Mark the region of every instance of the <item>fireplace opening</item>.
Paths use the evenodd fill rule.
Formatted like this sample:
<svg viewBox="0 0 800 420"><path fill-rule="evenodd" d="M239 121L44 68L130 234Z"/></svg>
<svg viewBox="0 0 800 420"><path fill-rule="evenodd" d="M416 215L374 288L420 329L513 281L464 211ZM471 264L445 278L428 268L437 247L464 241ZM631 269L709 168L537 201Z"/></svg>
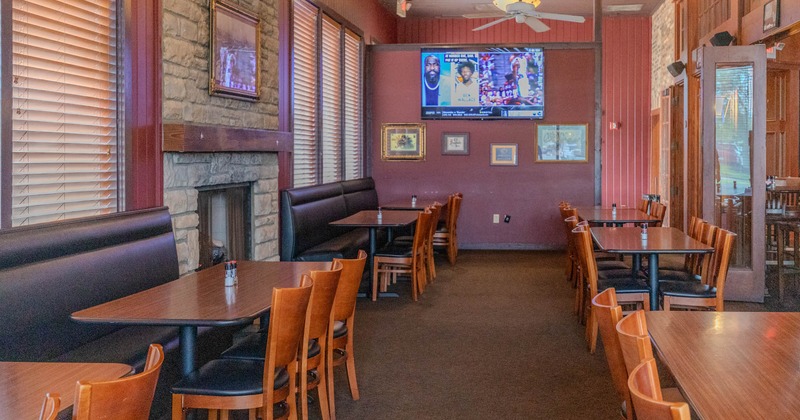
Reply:
<svg viewBox="0 0 800 420"><path fill-rule="evenodd" d="M199 244L199 270L215 265L228 259L233 260L251 259L251 196L250 192L251 188L249 183L236 184L198 188Z"/></svg>

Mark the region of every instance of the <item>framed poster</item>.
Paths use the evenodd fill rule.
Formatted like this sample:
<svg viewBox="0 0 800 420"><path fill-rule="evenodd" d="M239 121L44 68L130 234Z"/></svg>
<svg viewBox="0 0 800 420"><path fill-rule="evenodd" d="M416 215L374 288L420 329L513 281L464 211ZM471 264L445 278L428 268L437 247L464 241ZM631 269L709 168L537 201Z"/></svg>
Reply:
<svg viewBox="0 0 800 420"><path fill-rule="evenodd" d="M587 135L588 129L588 124L538 124L536 129L535 148L535 161L540 162L588 162L588 156L587 147L588 139Z"/></svg>
<svg viewBox="0 0 800 420"><path fill-rule="evenodd" d="M421 161L425 159L425 132L426 128L425 124L412 124L414 123L394 124L382 124L381 143L381 156L382 160L390 161L395 160L406 160Z"/></svg>
<svg viewBox="0 0 800 420"><path fill-rule="evenodd" d="M211 27L210 82L209 86L210 94L250 100L254 101L259 99L260 85L260 18L233 5L217 0L211 0Z"/></svg>
<svg viewBox="0 0 800 420"><path fill-rule="evenodd" d="M778 27L780 24L780 5L779 0L771 0L764 4L763 9L763 31L765 32L771 29Z"/></svg>
<svg viewBox="0 0 800 420"><path fill-rule="evenodd" d="M490 151L491 149L490 165L495 166L518 166L517 149L518 144L492 143Z"/></svg>
<svg viewBox="0 0 800 420"><path fill-rule="evenodd" d="M442 143L442 155L469 155L469 133L443 133L441 141Z"/></svg>

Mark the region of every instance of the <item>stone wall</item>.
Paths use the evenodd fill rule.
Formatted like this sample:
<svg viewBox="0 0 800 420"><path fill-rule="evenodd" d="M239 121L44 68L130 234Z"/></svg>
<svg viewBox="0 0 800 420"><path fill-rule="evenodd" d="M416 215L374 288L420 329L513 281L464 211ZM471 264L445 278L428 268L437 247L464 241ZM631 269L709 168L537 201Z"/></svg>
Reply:
<svg viewBox="0 0 800 420"><path fill-rule="evenodd" d="M194 271L199 265L198 194L196 187L251 182L252 206L251 210L253 231L251 248L253 260L279 260L278 225L278 217L279 211L277 186L278 168L277 155L265 153L166 153L164 159L165 198L163 203L169 207L172 215L181 275Z"/></svg>
<svg viewBox="0 0 800 420"><path fill-rule="evenodd" d="M278 31L277 0L228 0L229 4L237 5L261 19L261 85L259 101L254 102L209 95L210 17L209 0L163 0L163 121L168 122L185 122L236 127L271 129L278 129Z"/></svg>
<svg viewBox="0 0 800 420"><path fill-rule="evenodd" d="M668 65L675 61L675 12L676 4L669 0L663 2L653 15L651 28L652 34L651 38L652 46L651 63L651 109L655 109L660 107L660 97L664 89L674 84L676 79L666 70Z"/></svg>

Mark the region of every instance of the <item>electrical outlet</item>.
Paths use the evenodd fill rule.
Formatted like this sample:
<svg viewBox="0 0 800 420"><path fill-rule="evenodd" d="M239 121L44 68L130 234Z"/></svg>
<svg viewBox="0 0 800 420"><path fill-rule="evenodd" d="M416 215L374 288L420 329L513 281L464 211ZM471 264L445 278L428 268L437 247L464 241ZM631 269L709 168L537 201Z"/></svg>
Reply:
<svg viewBox="0 0 800 420"><path fill-rule="evenodd" d="M497 214L494 214L493 217L493 223L497 224L498 222L499 224L499 216L501 215Z"/></svg>
<svg viewBox="0 0 800 420"><path fill-rule="evenodd" d="M510 215L505 215L504 219L504 223L510 223L511 217Z"/></svg>

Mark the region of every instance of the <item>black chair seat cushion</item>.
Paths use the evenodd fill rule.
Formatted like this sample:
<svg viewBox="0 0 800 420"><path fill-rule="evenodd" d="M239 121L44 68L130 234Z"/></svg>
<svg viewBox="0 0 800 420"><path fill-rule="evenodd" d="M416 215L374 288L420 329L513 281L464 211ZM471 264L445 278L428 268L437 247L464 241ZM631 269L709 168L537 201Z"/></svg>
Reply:
<svg viewBox="0 0 800 420"><path fill-rule="evenodd" d="M258 332L249 335L236 343L222 353L221 356L224 359L264 360L266 353L267 333ZM317 340L310 340L308 350L308 358L312 358L320 354L321 350Z"/></svg>
<svg viewBox="0 0 800 420"><path fill-rule="evenodd" d="M617 278L613 279L598 279L598 290L601 291L614 287L617 294L630 293L649 293L650 291L649 287L642 281L638 279L632 280L629 278Z"/></svg>
<svg viewBox="0 0 800 420"><path fill-rule="evenodd" d="M411 257L412 251L410 244L403 244L393 242L381 249L376 252L375 256L398 257Z"/></svg>
<svg viewBox="0 0 800 420"><path fill-rule="evenodd" d="M348 331L346 323L342 321L334 321L334 325L333 336L334 339L337 338L347 335Z"/></svg>
<svg viewBox="0 0 800 420"><path fill-rule="evenodd" d="M659 281L699 281L700 277L685 271L681 270L663 270L659 269L658 273L658 277Z"/></svg>
<svg viewBox="0 0 800 420"><path fill-rule="evenodd" d="M626 269L610 269L606 270L598 271L598 279L602 280L613 279L630 279L632 275L632 271L630 267ZM643 274L637 272L637 278L642 280L646 278Z"/></svg>
<svg viewBox="0 0 800 420"><path fill-rule="evenodd" d="M716 288L697 282L675 281L664 281L659 283L660 293L666 296L681 297L712 298L716 297Z"/></svg>
<svg viewBox="0 0 800 420"><path fill-rule="evenodd" d="M182 394L217 396L229 397L250 395L263 393L264 369L264 362L255 360L231 359L217 359L210 362L183 378L172 387L173 393ZM285 368L277 368L275 374L275 384L274 389L280 389L289 384L289 374Z"/></svg>
<svg viewBox="0 0 800 420"><path fill-rule="evenodd" d="M619 269L627 269L630 273L631 267L627 264L622 261L614 260L602 260L596 262L598 271L612 270Z"/></svg>

